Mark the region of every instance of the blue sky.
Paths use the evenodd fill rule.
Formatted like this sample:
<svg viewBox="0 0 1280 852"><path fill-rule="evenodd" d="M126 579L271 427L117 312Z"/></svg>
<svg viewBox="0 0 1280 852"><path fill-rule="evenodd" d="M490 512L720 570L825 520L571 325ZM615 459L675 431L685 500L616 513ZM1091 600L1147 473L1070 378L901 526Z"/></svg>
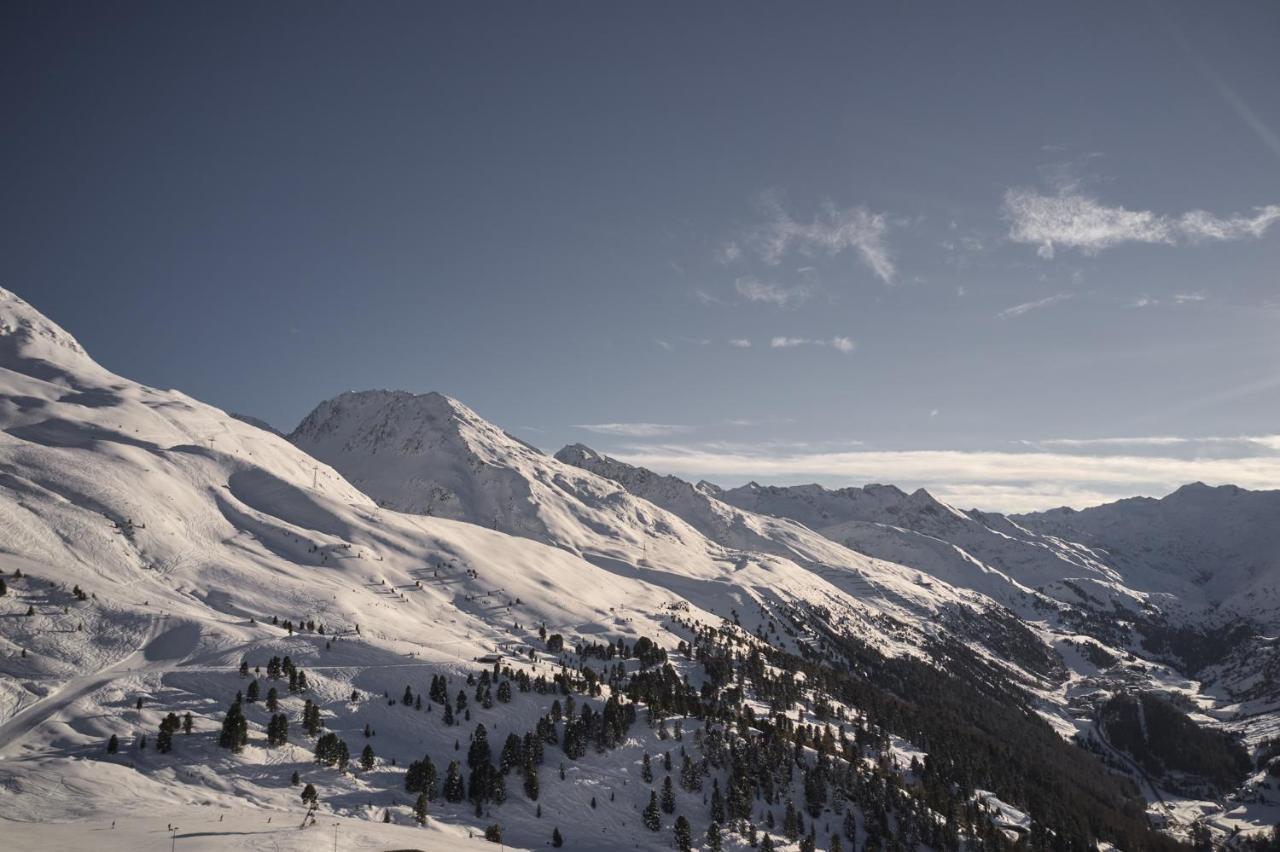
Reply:
<svg viewBox="0 0 1280 852"><path fill-rule="evenodd" d="M721 481L921 484L964 505L1017 509L1163 492L1191 479L1280 488L1280 104L1280 4L1266 3L905 4L113 4L7 3L0 15L0 87L8 115L0 143L0 268L4 283L68 328L110 369L290 428L318 401L350 388L388 387L453 394L523 439L551 449L574 440L670 472Z"/></svg>

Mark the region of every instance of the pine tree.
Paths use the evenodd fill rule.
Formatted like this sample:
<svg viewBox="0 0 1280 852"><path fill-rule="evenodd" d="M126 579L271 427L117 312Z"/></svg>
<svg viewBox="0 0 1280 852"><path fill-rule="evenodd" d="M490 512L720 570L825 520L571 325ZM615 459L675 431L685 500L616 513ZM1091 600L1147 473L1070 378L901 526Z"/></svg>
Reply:
<svg viewBox="0 0 1280 852"><path fill-rule="evenodd" d="M240 752L248 741L247 721L244 717L240 703L236 702L231 705L224 719L219 739L219 745L234 752Z"/></svg>
<svg viewBox="0 0 1280 852"><path fill-rule="evenodd" d="M254 703L258 700L260 693L260 688L257 680L255 679L249 683L246 693L246 699L247 703Z"/></svg>
<svg viewBox="0 0 1280 852"><path fill-rule="evenodd" d="M714 821L708 826L706 837L706 849L710 852L721 852L722 848L722 841L719 823Z"/></svg>
<svg viewBox="0 0 1280 852"><path fill-rule="evenodd" d="M487 730L482 723L477 725L472 735L467 760L468 767L473 770L482 765L488 766L490 762L490 749L487 738Z"/></svg>
<svg viewBox="0 0 1280 852"><path fill-rule="evenodd" d="M427 821L429 802L426 792L420 793L415 803L414 811L415 819L420 825L424 825Z"/></svg>
<svg viewBox="0 0 1280 852"><path fill-rule="evenodd" d="M465 785L460 773L460 767L457 761L451 761L447 768L443 792L445 800L451 803L462 802L466 795Z"/></svg>
<svg viewBox="0 0 1280 852"><path fill-rule="evenodd" d="M411 708L413 704L413 694L409 685L406 685L403 697L402 698L402 703Z"/></svg>
<svg viewBox="0 0 1280 852"><path fill-rule="evenodd" d="M539 794L539 781L536 764L533 761L531 755L527 755L523 771L524 776L523 785L524 792L527 798L534 801L538 800Z"/></svg>
<svg viewBox="0 0 1280 852"><path fill-rule="evenodd" d="M653 775L649 753L645 752L643 756L642 763L642 770L641 772L644 783L649 784L653 782Z"/></svg>
<svg viewBox="0 0 1280 852"><path fill-rule="evenodd" d="M159 732L156 743L157 750L161 753L169 753L172 749L172 745L173 733L179 729L181 723L176 714L170 712L161 722L159 726Z"/></svg>
<svg viewBox="0 0 1280 852"><path fill-rule="evenodd" d="M291 785L295 786L301 782L300 775L299 771L294 771L291 776L291 780L290 781Z"/></svg>
<svg viewBox="0 0 1280 852"><path fill-rule="evenodd" d="M304 804L315 806L318 801L318 795L316 789L311 783L307 783L301 793L301 799Z"/></svg>
<svg viewBox="0 0 1280 852"><path fill-rule="evenodd" d="M277 712L279 708L278 699L278 692L275 687L271 687L268 691L266 701L266 706L268 711L273 713Z"/></svg>
<svg viewBox="0 0 1280 852"><path fill-rule="evenodd" d="M839 833L832 833L828 850L828 852L843 852L843 845Z"/></svg>
<svg viewBox="0 0 1280 852"><path fill-rule="evenodd" d="M687 819L682 815L676 818L674 829L674 838L677 849L681 852L691 852L691 827Z"/></svg>
<svg viewBox="0 0 1280 852"><path fill-rule="evenodd" d="M800 831L799 816L792 802L788 801L786 807L783 823L783 832L789 841L793 842L798 838Z"/></svg>
<svg viewBox="0 0 1280 852"><path fill-rule="evenodd" d="M675 807L675 800L671 778L668 774L664 780L660 802L662 811L668 814L674 813Z"/></svg>
<svg viewBox="0 0 1280 852"><path fill-rule="evenodd" d="M563 846L564 840L557 826L553 831L551 841L552 847L559 848Z"/></svg>
<svg viewBox="0 0 1280 852"><path fill-rule="evenodd" d="M649 830L653 832L660 830L661 826L661 819L656 794L651 790L649 803L644 809L642 813L642 824Z"/></svg>
<svg viewBox="0 0 1280 852"><path fill-rule="evenodd" d="M523 763L521 738L516 734L511 732L507 737L500 753L499 768L503 775L509 774L511 770Z"/></svg>
<svg viewBox="0 0 1280 852"><path fill-rule="evenodd" d="M373 768L375 760L374 751L370 745L366 744L363 749L361 755L360 764L363 770L367 771Z"/></svg>
<svg viewBox="0 0 1280 852"><path fill-rule="evenodd" d="M192 714L188 712L183 715L182 728L184 734L188 735L192 733L194 722Z"/></svg>
<svg viewBox="0 0 1280 852"><path fill-rule="evenodd" d="M119 747L119 740L117 735L112 734L108 741L107 748L107 754L114 754L118 753Z"/></svg>

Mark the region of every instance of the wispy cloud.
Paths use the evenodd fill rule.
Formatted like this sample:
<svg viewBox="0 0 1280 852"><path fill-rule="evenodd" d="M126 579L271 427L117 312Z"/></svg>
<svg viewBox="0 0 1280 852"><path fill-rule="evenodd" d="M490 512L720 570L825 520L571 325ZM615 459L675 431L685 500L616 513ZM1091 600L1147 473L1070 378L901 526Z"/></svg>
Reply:
<svg viewBox="0 0 1280 852"><path fill-rule="evenodd" d="M823 254L834 256L852 250L883 282L892 283L896 275L896 268L886 242L890 224L886 214L872 212L864 206L840 208L829 202L823 205L810 222L803 222L793 218L774 195L766 195L761 202L769 221L746 232L721 248L717 259L724 263L736 262L749 252L771 266L776 266L793 251L808 257Z"/></svg>
<svg viewBox="0 0 1280 852"><path fill-rule="evenodd" d="M740 348L749 348L753 345L749 339L741 338L735 338L728 341L731 347Z"/></svg>
<svg viewBox="0 0 1280 852"><path fill-rule="evenodd" d="M1145 294L1135 299L1130 303L1131 307L1140 308L1156 307L1170 305L1177 307L1200 303L1206 301L1208 297L1206 293L1202 291L1187 293L1176 293L1167 299L1152 297Z"/></svg>
<svg viewBox="0 0 1280 852"><path fill-rule="evenodd" d="M873 482L892 482L906 488L925 487L944 500L960 505L1007 511L1028 511L1060 505L1085 506L1133 495L1161 496L1192 480L1262 489L1280 487L1280 442L1271 447L1260 441L1251 454L1222 458L1199 456L1182 458L1167 452L1155 455L1104 452L1095 447L1093 452L912 450L908 451L806 451L768 445L744 446L666 444L628 449L615 455L623 461L660 471L692 477L785 482L820 481L832 485Z"/></svg>
<svg viewBox="0 0 1280 852"><path fill-rule="evenodd" d="M1058 247L1076 249L1091 255L1122 243L1174 244L1259 238L1280 219L1280 204L1256 208L1252 215L1217 216L1202 210L1195 210L1173 217L1149 211L1106 206L1091 197L1077 193L1046 195L1027 189L1010 189L1004 196L1003 211L1010 224L1009 238L1013 241L1036 246L1040 257L1052 258Z"/></svg>
<svg viewBox="0 0 1280 852"><path fill-rule="evenodd" d="M1048 307L1071 298L1071 294L1062 293L1051 296L1038 300L1014 305L999 312L995 315L995 319L1010 319L1018 317L1032 311Z"/></svg>
<svg viewBox="0 0 1280 852"><path fill-rule="evenodd" d="M803 286L785 286L774 283L764 282L754 277L746 276L736 279L735 288L739 295L751 302L766 303L784 307L798 306L809 299L811 295L810 288Z"/></svg>
<svg viewBox="0 0 1280 852"><path fill-rule="evenodd" d="M620 423L574 424L573 428L598 434L636 438L644 438L668 436L692 431L692 427L683 425L642 422Z"/></svg>
<svg viewBox="0 0 1280 852"><path fill-rule="evenodd" d="M835 336L825 339L819 339L799 337L777 336L770 339L770 347L776 349L796 348L804 346L829 347L846 354L853 352L856 348L856 342L850 338L842 336Z"/></svg>
<svg viewBox="0 0 1280 852"><path fill-rule="evenodd" d="M1019 442L1025 445L1058 449L1126 448L1132 450L1180 448L1198 455L1231 456L1250 456L1260 451L1280 452L1280 435L1194 436L1152 435L1079 438L1056 438Z"/></svg>

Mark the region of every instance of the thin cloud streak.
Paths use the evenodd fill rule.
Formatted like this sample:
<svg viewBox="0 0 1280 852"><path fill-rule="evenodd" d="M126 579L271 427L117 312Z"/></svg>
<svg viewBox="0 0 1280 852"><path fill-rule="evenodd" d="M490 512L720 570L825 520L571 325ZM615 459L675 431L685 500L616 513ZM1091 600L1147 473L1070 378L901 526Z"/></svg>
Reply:
<svg viewBox="0 0 1280 852"><path fill-rule="evenodd" d="M808 300L812 294L809 288L801 286L788 287L774 283L763 282L753 277L748 276L736 279L735 288L739 295L750 302L765 303L786 307L798 306Z"/></svg>
<svg viewBox="0 0 1280 852"><path fill-rule="evenodd" d="M1262 237L1280 218L1280 205L1273 204L1256 208L1251 215L1218 216L1203 210L1194 210L1172 217L1145 210L1130 210L1123 207L1109 207L1086 195L1071 192L1050 196L1025 189L1009 189L1003 198L1003 212L1010 225L1008 237L1012 241L1036 246L1038 256L1052 258L1058 248L1076 249L1087 255L1095 255L1105 249L1126 243L1138 243L1171 245Z"/></svg>
<svg viewBox="0 0 1280 852"><path fill-rule="evenodd" d="M1035 301L1018 304L998 312L994 318L1002 320L1016 318L1032 311L1048 307L1071 298L1071 294L1058 294Z"/></svg>
<svg viewBox="0 0 1280 852"><path fill-rule="evenodd" d="M598 434L636 438L660 437L689 432L691 427L683 425L640 422L626 423L573 424L573 428Z"/></svg>
<svg viewBox="0 0 1280 852"><path fill-rule="evenodd" d="M770 347L774 349L785 349L805 346L824 347L832 348L844 354L852 353L856 348L856 342L849 337L841 336L834 336L828 339L819 339L782 336L776 336L770 339Z"/></svg>

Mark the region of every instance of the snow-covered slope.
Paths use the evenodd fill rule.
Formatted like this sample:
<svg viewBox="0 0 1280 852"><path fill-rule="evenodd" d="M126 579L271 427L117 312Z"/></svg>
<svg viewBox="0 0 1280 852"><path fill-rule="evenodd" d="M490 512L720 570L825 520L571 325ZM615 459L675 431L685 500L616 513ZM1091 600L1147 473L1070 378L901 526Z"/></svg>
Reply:
<svg viewBox="0 0 1280 852"><path fill-rule="evenodd" d="M850 550L795 524L743 513L718 503L720 516L679 512L594 471L545 454L502 431L456 400L434 393L415 395L403 392L367 391L345 394L320 404L289 437L297 446L334 467L383 506L405 512L447 516L554 545L616 570L639 574L684 596L710 581L712 593L733 595L738 610L771 600L823 604L860 623L869 640L889 646L911 633L921 640L933 629L920 630L945 610L984 611L994 605L989 599L939 583L921 583L919 572ZM873 626L887 622L898 626L891 633Z"/></svg>
<svg viewBox="0 0 1280 852"><path fill-rule="evenodd" d="M1022 685L1064 734L1075 730L1066 710L1078 694L1105 689L1104 678L1143 677L1195 692L1166 669L1131 660L1106 668L1052 623L1020 622L978 590L1026 596L1015 571L987 585L866 553L798 522L731 503L721 491L626 468L576 447L554 459L514 439L452 399L385 392L348 394L320 406L289 439L174 391L146 387L105 370L67 333L15 295L0 289L0 762L0 819L22 821L3 835L24 846L125 848L154 843L179 824L178 843L216 848L311 848L328 843L328 822L303 830L294 772L317 788L323 814L337 821L340 835L405 848L455 849L489 824L502 824L507 846L542 849L558 826L575 849L666 848L677 812L706 831L705 791L679 789L656 834L638 824L653 782L639 778L642 755L687 750L698 760L702 731L673 748L666 725L635 725L622 743L571 759L562 779L547 766L539 800L513 793L504 804L433 801L428 828L415 827L404 788L406 763L431 753L442 770L478 722L498 736L530 730L565 695L558 689L523 691L497 706L470 700L464 730L395 700L409 687L420 695L436 675L449 675L454 691L493 652L531 679L596 668L574 693L600 710L621 670L636 675L640 661L575 655L573 644L652 641L671 655L673 682L697 696L722 652L748 684L770 672L754 654L771 647L860 669L869 657L839 656L851 638L924 668L945 667L967 640L982 650L964 674L996 689ZM240 753L218 748L218 730L234 697L254 683L276 688L292 727L287 745L263 745L269 714L261 699L244 703L251 736ZM768 719L783 711L815 732L831 721L832 699L800 683L779 692L725 698ZM377 753L370 768L345 773L315 764L315 737L298 731L305 701L319 706L326 730ZM1092 549L926 504L919 513L1079 554L1076 572L1088 577ZM172 754L140 747L170 712L193 715L192 734L177 734ZM307 673L307 689L294 693L262 671L272 656L286 656ZM918 752L895 737L882 754L866 743L865 763ZM779 797L801 799L801 776L789 773ZM840 724L864 724L866 717L840 706ZM728 784L722 768L704 765L707 776ZM567 649L560 653L544 634L562 634ZM118 755L103 749L112 734L122 743Z"/></svg>
<svg viewBox="0 0 1280 852"><path fill-rule="evenodd" d="M663 476L598 453L580 443L560 449L555 458L616 482L633 494L667 510L691 524L710 539L726 546L777 554L814 569L866 559L869 553L879 569L917 587L947 589L959 585L1016 607L1030 602L1031 590L981 563L946 541L902 529L882 530L882 524L869 524L882 536L839 535L834 528L818 533L798 520L748 510L721 500L722 491L706 481L695 485L673 476ZM943 558L935 557L937 551L943 551ZM952 562L965 570L952 569Z"/></svg>
<svg viewBox="0 0 1280 852"><path fill-rule="evenodd" d="M405 432L374 417L342 437L312 417L314 446L352 447L376 474L359 480L379 501L295 444L181 393L138 385L97 365L73 338L15 295L0 290L0 566L6 586L0 612L0 818L25 822L12 836L47 845L59 837L25 821L76 820L104 831L108 817L121 817L121 833L94 841L104 848L129 848L143 830L163 837L165 824L201 825L200 837L242 838L252 848L297 844L264 821L297 823L301 815L291 773L316 786L324 811L346 821L390 819L401 827L412 822L404 785L404 764L428 752L443 766L463 732L376 696L423 692L436 673L461 679L483 653L505 652L523 672L551 679L561 668L543 649L540 627L573 642L650 639L672 652L699 629L733 621L793 651L845 630L891 653L918 653L944 627L933 617L958 608L976 618L986 604L970 595L916 585L903 570L852 553L820 573L781 556L723 547L671 514L607 481L521 445L449 399L378 395L382 404L413 406L434 427ZM499 818L509 845L541 848L557 823L580 849L667 846L672 816L656 836L635 823L649 790L634 777L642 752L661 753L657 733L637 730L622 752L583 755L536 803L515 796L496 813L476 816L468 803L433 803L433 828L420 845L439 849ZM269 714L260 702L246 705L251 743L237 755L217 747L217 731L235 694L248 688L239 666L264 667L271 656L287 656L308 674L308 690L278 699L294 725L289 744L270 749L261 744ZM326 726L360 749L366 724L378 756L372 769L343 774L314 764L312 739L296 732L305 699L320 706ZM548 711L553 696L534 692L495 708L469 707L470 723L523 730ZM397 494L410 501L417 489L378 493L379 475L415 473L419 479L449 490L447 499L405 505L437 516L387 509ZM193 734L178 734L173 755L140 748L169 712L193 714ZM603 837L585 836L572 816L609 790L596 815ZM520 536L453 519L491 513ZM682 814L705 810L698 794L677 791ZM117 756L103 752L112 734L123 744ZM238 821L232 828L210 828L221 815Z"/></svg>
<svg viewBox="0 0 1280 852"><path fill-rule="evenodd" d="M1166 589L1188 601L1251 618L1272 631L1280 627L1280 491L1251 491L1233 486L1212 487L1194 482L1160 499L1133 498L1078 511L1065 508L1015 517L1017 523L1043 534L1072 539L1097 550L1137 589Z"/></svg>
<svg viewBox="0 0 1280 852"><path fill-rule="evenodd" d="M538 643L538 626L567 636L649 637L674 649L670 615L716 624L720 618L634 572L610 571L558 548L457 521L384 511L340 475L287 441L183 395L132 383L96 365L73 338L10 292L0 291L0 567L6 587L0 609L0 819L57 820L149 814L202 825L247 806L296 826L301 813L289 773L296 770L317 787L326 811L349 818L411 823L403 786L403 762L428 750L443 760L459 733L370 700L349 701L353 689L367 697L423 690L434 673L457 675L478 655ZM360 746L360 727L372 723L379 763L356 776L315 767L305 737L273 750L259 745L267 715L260 702L248 708L253 743L239 756L216 748L216 730L234 694L247 684L237 673L242 658L262 667L272 655L287 655L311 676L307 698L321 704L328 727ZM520 799L503 810L508 844L542 847L552 825L535 819L532 803ZM171 711L195 715L194 735L177 741L172 757L133 746ZM432 809L457 839L488 824L465 805L440 804ZM505 715L476 706L474 715L492 726L545 712L550 697L521 698ZM550 817L586 788L568 784L541 800ZM298 728L304 697L288 693L279 702ZM586 760L578 770L595 784L608 772L606 761ZM733 597L689 586L728 615ZM102 746L113 733L124 743L118 758L107 758ZM555 665L527 659L522 667L551 676ZM283 621L312 622L325 632L284 629ZM422 835L432 848L447 848L440 835ZM124 831L117 846L104 836L102 848L128 848ZM620 795L616 808L640 806ZM261 849L274 842L264 824Z"/></svg>
<svg viewBox="0 0 1280 852"><path fill-rule="evenodd" d="M1134 593L1098 554L1073 542L1029 531L1001 515L963 512L937 500L921 488L910 495L889 484L829 490L817 485L763 486L753 483L734 489L722 489L705 481L697 486L699 494L756 516L787 518L853 550L885 560L910 566L931 579L985 594L1024 615L1032 615L1045 596L1072 604L1080 602L1083 587L1095 598L1120 600L1131 606L1144 606L1148 596Z"/></svg>

